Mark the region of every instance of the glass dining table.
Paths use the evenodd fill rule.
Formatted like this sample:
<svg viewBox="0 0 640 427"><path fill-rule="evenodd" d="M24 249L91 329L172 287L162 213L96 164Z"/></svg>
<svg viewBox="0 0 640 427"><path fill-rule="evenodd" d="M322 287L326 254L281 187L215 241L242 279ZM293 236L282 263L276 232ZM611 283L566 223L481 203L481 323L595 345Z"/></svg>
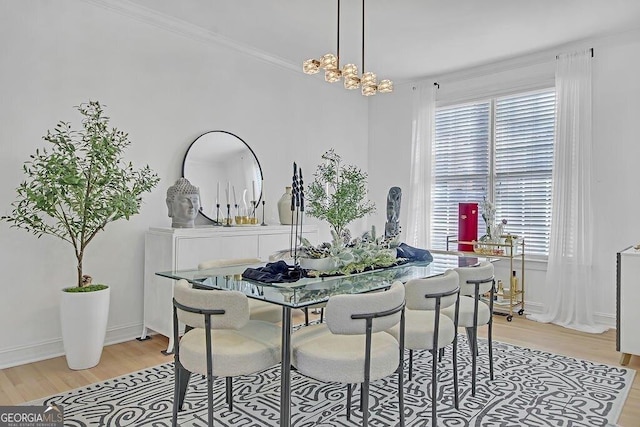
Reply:
<svg viewBox="0 0 640 427"><path fill-rule="evenodd" d="M467 258L449 254L435 253L433 262L410 262L386 268L372 270L349 275L320 277L304 277L297 281L288 283L263 283L243 278L242 274L246 268L259 268L265 264L220 267L211 269L156 272L157 275L176 280L184 279L201 288L239 291L251 298L282 306L282 349L280 427L291 427L291 359L291 338L292 330L291 309L302 309L326 301L334 295L366 293L386 289L395 281L407 282L412 279L430 277L442 274L449 268L477 264L477 258Z"/></svg>

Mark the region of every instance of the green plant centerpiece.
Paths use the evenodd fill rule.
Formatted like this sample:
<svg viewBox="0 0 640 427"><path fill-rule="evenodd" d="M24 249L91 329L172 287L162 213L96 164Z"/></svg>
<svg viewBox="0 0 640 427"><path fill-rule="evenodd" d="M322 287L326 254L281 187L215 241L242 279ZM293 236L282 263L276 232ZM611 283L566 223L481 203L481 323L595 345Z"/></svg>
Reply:
<svg viewBox="0 0 640 427"><path fill-rule="evenodd" d="M13 227L21 228L37 236L48 235L57 237L73 246L77 263L77 285L67 291L84 291L101 289L105 285L91 285L89 276L83 274L83 259L88 245L108 223L121 219L128 219L140 211L142 194L151 191L160 180L148 165L136 171L131 164L123 161L123 151L131 144L128 134L115 128L109 128L109 120L99 102L91 101L76 107L82 116L82 130L76 132L68 122L59 122L53 130L48 130L43 139L51 144L50 149L38 149L22 167L27 179L17 187L17 200L12 203L13 209L10 215L1 217Z"/></svg>
<svg viewBox="0 0 640 427"><path fill-rule="evenodd" d="M353 165L341 165L341 157L332 149L321 156L325 163L319 164L314 175L314 180L308 188L308 198L307 215L326 221L339 237L343 237L347 232L346 226L353 221L375 212L375 204L367 199L367 174L360 169Z"/></svg>
<svg viewBox="0 0 640 427"><path fill-rule="evenodd" d="M341 158L332 148L321 157L325 161L319 165L314 175L314 180L308 188L307 214L312 217L327 221L331 227L332 242L327 242L315 247L307 240L301 237L302 255L314 259L329 258L333 260L332 266L323 274L348 274L378 267L387 267L397 262L394 248L398 245L397 235L384 238L376 237L375 227L361 236L353 239L346 225L376 211L374 203L367 199L367 174L354 165L341 165Z"/></svg>

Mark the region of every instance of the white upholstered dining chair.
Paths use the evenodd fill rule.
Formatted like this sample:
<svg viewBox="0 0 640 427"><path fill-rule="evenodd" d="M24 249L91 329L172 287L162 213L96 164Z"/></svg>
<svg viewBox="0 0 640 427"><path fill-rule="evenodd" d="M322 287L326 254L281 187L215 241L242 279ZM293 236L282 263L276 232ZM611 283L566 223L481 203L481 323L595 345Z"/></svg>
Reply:
<svg viewBox="0 0 640 427"><path fill-rule="evenodd" d="M479 326L488 325L488 350L490 379L494 380L492 341L492 324L493 298L495 290L494 268L492 262L484 261L477 266L459 267L455 269L459 276L460 298L458 317L458 325L466 328L472 360L472 396L475 396L478 347L478 339L477 334ZM443 310L444 314L453 319L456 314L453 307L449 307ZM481 296L486 293L490 294L488 303L482 300Z"/></svg>
<svg viewBox="0 0 640 427"><path fill-rule="evenodd" d="M338 295L329 298L325 311L326 324L308 326L295 332L292 337L292 363L300 374L326 382L336 382L347 384L347 419L350 419L352 384L362 383L361 394L362 426L368 426L369 409L368 407L370 382L398 373L398 389L400 426L404 426L403 385L403 375L402 370L404 347L404 306L405 288L401 282L395 282L387 291L362 294ZM400 341L384 331L400 323Z"/></svg>
<svg viewBox="0 0 640 427"><path fill-rule="evenodd" d="M426 278L409 280L405 285L406 292L405 327L405 347L410 351L409 366L409 381L412 377L413 350L429 350L432 354L432 379L431 386L432 414L432 425L437 427L437 369L439 358L439 350L453 343L452 359L453 363L454 403L457 410L459 404L457 365L457 320L455 315L453 319L441 314L441 309L452 307L455 313L459 303L459 296L458 273L453 270L447 270L443 275ZM396 325L387 331L399 340L400 330Z"/></svg>
<svg viewBox="0 0 640 427"><path fill-rule="evenodd" d="M255 299L249 298L250 320L261 320L273 323L281 322L282 318L282 308L277 305ZM198 269L202 270L206 269L239 266L237 267L253 265L263 262L257 258L238 258L236 259L218 259L210 260L199 263Z"/></svg>
<svg viewBox="0 0 640 427"><path fill-rule="evenodd" d="M191 373L207 375L208 426L213 426L213 377L226 377L226 399L231 411L233 407L231 379L235 376L246 375L256 373L278 364L281 359L281 328L273 323L249 319L249 307L246 295L236 291L227 291L195 289L185 280L179 280L174 287L173 311L175 348L174 353L174 372L175 377L172 425L177 427L177 413L182 407ZM188 327L181 339L179 335L178 320Z"/></svg>

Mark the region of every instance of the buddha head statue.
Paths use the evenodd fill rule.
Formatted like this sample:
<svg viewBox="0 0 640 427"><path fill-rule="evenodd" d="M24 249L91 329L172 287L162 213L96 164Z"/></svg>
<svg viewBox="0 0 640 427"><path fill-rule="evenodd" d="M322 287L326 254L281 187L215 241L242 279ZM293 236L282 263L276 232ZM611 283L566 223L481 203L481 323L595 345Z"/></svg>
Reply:
<svg viewBox="0 0 640 427"><path fill-rule="evenodd" d="M185 178L179 178L173 186L169 187L167 191L166 201L168 209L168 215L172 220L172 228L193 228L195 219L200 209L200 195L199 188L194 186Z"/></svg>

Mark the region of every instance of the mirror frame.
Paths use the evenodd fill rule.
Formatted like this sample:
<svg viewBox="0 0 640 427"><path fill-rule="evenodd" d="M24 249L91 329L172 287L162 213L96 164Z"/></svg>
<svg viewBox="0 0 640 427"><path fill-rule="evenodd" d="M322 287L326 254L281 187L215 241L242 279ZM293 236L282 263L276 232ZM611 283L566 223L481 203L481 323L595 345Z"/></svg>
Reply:
<svg viewBox="0 0 640 427"><path fill-rule="evenodd" d="M235 138L240 142L248 149L256 163L260 174L260 190L257 197L256 204L256 210L262 198L263 192L264 177L261 165L253 149L240 137L230 132L222 130L211 130L203 133L193 140L187 149L183 158L182 167L182 177L189 179L189 177L185 176L185 166L190 152L193 146L197 143L199 139L207 135L215 133L223 133ZM202 203L199 214L211 221L217 224L215 217L211 217L203 212ZM220 203L221 215L220 220L226 216L226 204Z"/></svg>

